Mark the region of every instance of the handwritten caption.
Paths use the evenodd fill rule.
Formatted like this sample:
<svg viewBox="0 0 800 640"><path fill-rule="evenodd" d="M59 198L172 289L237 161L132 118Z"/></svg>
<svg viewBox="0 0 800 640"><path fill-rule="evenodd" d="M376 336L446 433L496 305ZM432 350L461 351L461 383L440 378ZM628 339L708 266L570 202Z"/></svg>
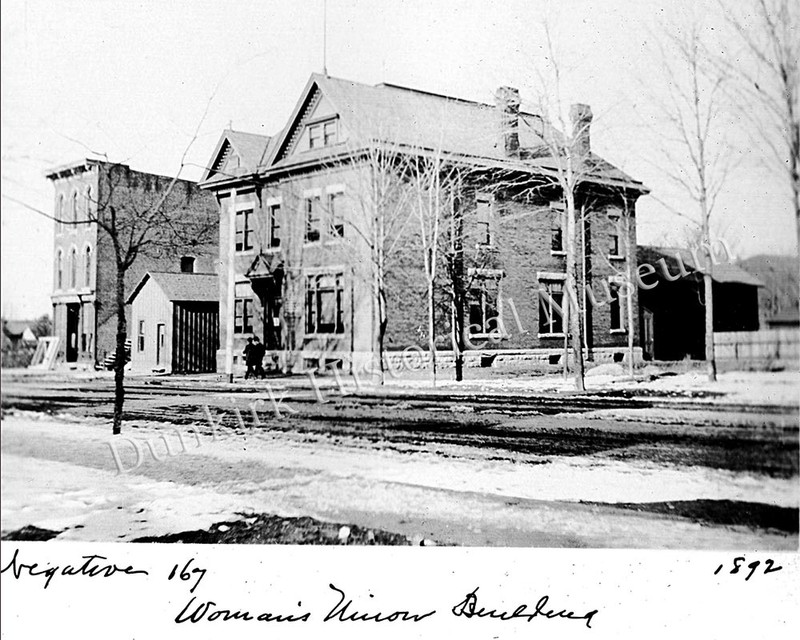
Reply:
<svg viewBox="0 0 800 640"><path fill-rule="evenodd" d="M360 603L348 596L344 589L331 582L328 586L329 601L319 613L313 613L298 600L295 611L287 612L260 611L254 612L237 607L225 606L212 599L201 599L194 594L172 620L177 624L193 624L216 621L302 622L318 619L324 622L363 622L386 623L404 622L419 623L434 616L439 612L434 608L417 611L406 609L378 609L373 603L373 593ZM584 623L587 628L592 628L592 622L599 612L597 608L581 613L551 605L549 595L540 596L534 604L523 603L511 608L500 608L487 604L488 600L479 602L479 586L454 599L457 603L448 607L450 616L467 619L490 619L500 621L520 620L530 622L535 619L546 620L558 619ZM136 579L141 576L151 576L148 569L120 565L99 554L81 556L79 561L73 565L50 565L24 561L18 548L8 564L0 570L0 574L8 573L16 580L31 578L42 579L42 589L48 589L56 577L108 578L126 576ZM185 583L193 595L208 575L208 570L200 566L193 557L186 561L175 563L166 575L166 580L179 584Z"/></svg>
<svg viewBox="0 0 800 640"><path fill-rule="evenodd" d="M131 565L119 564L100 554L82 555L75 564L55 565L23 561L20 549L16 549L10 561L0 570L0 574L7 574L15 580L38 579L45 590L63 578L78 578L94 579L123 578L137 580L153 575L162 575L174 584L187 586L191 598L182 606L173 619L174 624L194 624L219 621L249 621L286 623L307 622L312 619L328 622L418 623L437 615L437 609L427 607L417 611L407 608L389 608L376 606L371 593L360 601L348 596L344 589L332 582L328 583L325 598L329 599L314 613L299 599L292 611L252 611L239 607L220 604L217 600L194 595L209 574L208 570L200 565L194 557L174 564L169 572L162 574ZM577 612L562 605L552 605L550 595L543 595L512 607L497 607L477 586L451 599L455 604L442 607L443 614L465 619L488 619L498 621L568 620L579 623L590 629L600 610L596 608L583 612ZM749 561L745 556L740 556L718 566L713 575L744 575L747 582L761 569L760 574L766 575L783 570L771 559Z"/></svg>

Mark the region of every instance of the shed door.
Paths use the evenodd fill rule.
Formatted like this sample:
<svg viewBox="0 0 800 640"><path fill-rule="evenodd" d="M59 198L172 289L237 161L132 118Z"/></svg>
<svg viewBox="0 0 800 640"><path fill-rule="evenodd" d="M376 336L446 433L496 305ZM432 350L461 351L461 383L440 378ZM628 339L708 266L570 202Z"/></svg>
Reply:
<svg viewBox="0 0 800 640"><path fill-rule="evenodd" d="M164 322L157 324L156 339L156 366L164 366L164 361L165 337L166 331Z"/></svg>
<svg viewBox="0 0 800 640"><path fill-rule="evenodd" d="M647 359L654 359L654 320L652 311L645 309L643 311L643 350L644 354Z"/></svg>

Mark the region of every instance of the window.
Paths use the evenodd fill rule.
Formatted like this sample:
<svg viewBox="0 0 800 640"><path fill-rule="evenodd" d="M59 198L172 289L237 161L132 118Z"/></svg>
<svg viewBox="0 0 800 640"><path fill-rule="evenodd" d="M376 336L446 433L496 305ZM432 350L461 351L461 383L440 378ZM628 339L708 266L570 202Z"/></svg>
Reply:
<svg viewBox="0 0 800 640"><path fill-rule="evenodd" d="M613 332L622 332L625 330L622 312L622 307L620 297L620 284L612 282L610 284L609 293L611 294L610 307L610 330Z"/></svg>
<svg viewBox="0 0 800 640"><path fill-rule="evenodd" d="M181 273L194 273L195 263L195 258L191 256L182 256L180 260L180 267Z"/></svg>
<svg viewBox="0 0 800 640"><path fill-rule="evenodd" d="M320 204L320 196L313 196L306 199L305 203L306 209L306 225L305 242L315 242L320 240L320 214L319 210Z"/></svg>
<svg viewBox="0 0 800 640"><path fill-rule="evenodd" d="M275 204L268 207L269 220L267 245L271 248L275 248L280 247L281 242L280 235L280 204Z"/></svg>
<svg viewBox="0 0 800 640"><path fill-rule="evenodd" d="M560 253L564 253L563 232L562 222L560 216L554 218L551 229L551 253L557 254Z"/></svg>
<svg viewBox="0 0 800 640"><path fill-rule="evenodd" d="M331 119L323 122L318 122L308 126L308 145L309 149L314 149L331 146L337 142L338 138L338 128L336 119Z"/></svg>
<svg viewBox="0 0 800 640"><path fill-rule="evenodd" d="M305 309L307 334L331 334L344 332L343 313L343 274L308 275L306 282L306 304Z"/></svg>
<svg viewBox="0 0 800 640"><path fill-rule="evenodd" d="M137 344L137 348L139 352L143 352L145 349L145 320L139 320L138 323Z"/></svg>
<svg viewBox="0 0 800 640"><path fill-rule="evenodd" d="M342 193L330 193L328 196L328 206L330 222L330 234L335 238L340 238L344 237L344 228L342 212Z"/></svg>
<svg viewBox="0 0 800 640"><path fill-rule="evenodd" d="M486 246L491 246L492 242L491 228L492 210L492 200L491 196L483 194L478 194L476 204L476 220L478 236L477 240L479 245Z"/></svg>
<svg viewBox="0 0 800 640"><path fill-rule="evenodd" d="M539 335L563 335L564 330L563 319L563 312L564 292L563 281L559 280L545 280L540 281L539 298Z"/></svg>
<svg viewBox="0 0 800 640"><path fill-rule="evenodd" d="M323 123L323 142L324 146L329 146L335 143L337 138L337 120L331 120Z"/></svg>
<svg viewBox="0 0 800 640"><path fill-rule="evenodd" d="M619 224L620 220L619 217L614 216L609 218L612 225L610 236L610 242L609 257L624 257L621 252L621 242Z"/></svg>
<svg viewBox="0 0 800 640"><path fill-rule="evenodd" d="M252 236L253 238L253 210L236 211L235 250L240 252L253 249Z"/></svg>
<svg viewBox="0 0 800 640"><path fill-rule="evenodd" d="M253 298L235 298L235 312L234 333L253 333L254 303Z"/></svg>
<svg viewBox="0 0 800 640"><path fill-rule="evenodd" d="M64 196L60 195L57 200L56 205L55 215L57 232L62 232L64 223Z"/></svg>
<svg viewBox="0 0 800 640"><path fill-rule="evenodd" d="M56 288L59 290L63 288L63 270L64 266L63 261L63 251L59 248L56 255Z"/></svg>
<svg viewBox="0 0 800 640"><path fill-rule="evenodd" d="M322 145L321 141L322 137L322 127L320 124L316 124L309 127L309 149L313 149L321 147Z"/></svg>
<svg viewBox="0 0 800 640"><path fill-rule="evenodd" d="M71 199L71 223L77 223L78 221L78 192L73 192ZM78 228L73 224L73 231Z"/></svg>
<svg viewBox="0 0 800 640"><path fill-rule="evenodd" d="M551 228L551 254L561 254L565 252L563 231L564 221L564 206L562 202L551 202L550 208L552 213Z"/></svg>
<svg viewBox="0 0 800 640"><path fill-rule="evenodd" d="M92 194L92 190L90 186L86 190L84 208L84 219L87 221L91 220L91 210Z"/></svg>
<svg viewBox="0 0 800 640"><path fill-rule="evenodd" d="M477 279L476 286L472 287L468 295L469 335L485 335L498 328L498 296L499 283L497 279Z"/></svg>
<svg viewBox="0 0 800 640"><path fill-rule="evenodd" d="M75 247L71 248L69 261L70 277L70 288L74 289L77 285L77 251Z"/></svg>
<svg viewBox="0 0 800 640"><path fill-rule="evenodd" d="M92 261L92 250L90 246L86 246L84 253L84 274L83 283L85 287L89 288L91 285Z"/></svg>

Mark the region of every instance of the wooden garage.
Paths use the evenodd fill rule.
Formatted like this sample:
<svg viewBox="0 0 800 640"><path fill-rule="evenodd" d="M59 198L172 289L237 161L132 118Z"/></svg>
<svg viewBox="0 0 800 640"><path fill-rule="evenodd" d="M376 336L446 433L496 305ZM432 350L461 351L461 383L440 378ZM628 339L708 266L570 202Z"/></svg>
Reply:
<svg viewBox="0 0 800 640"><path fill-rule="evenodd" d="M216 352L219 346L219 293L217 276L211 274L149 272L144 276L128 299L131 309L131 369L137 372L159 372L180 374L214 372L216 368Z"/></svg>

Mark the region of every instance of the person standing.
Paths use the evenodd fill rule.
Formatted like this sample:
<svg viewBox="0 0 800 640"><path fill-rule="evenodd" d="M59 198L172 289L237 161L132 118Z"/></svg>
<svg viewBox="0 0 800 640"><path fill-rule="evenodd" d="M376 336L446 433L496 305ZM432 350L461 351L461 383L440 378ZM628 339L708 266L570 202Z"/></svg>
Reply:
<svg viewBox="0 0 800 640"><path fill-rule="evenodd" d="M247 367L245 375L245 379L250 378L251 374L254 378L256 374L255 372L256 350L253 337L247 337L247 343L243 351L243 354L245 359L245 363Z"/></svg>
<svg viewBox="0 0 800 640"><path fill-rule="evenodd" d="M257 376L263 379L267 376L263 368L263 359L266 352L266 348L264 344L260 342L258 336L253 336L253 349L254 371L254 376Z"/></svg>

